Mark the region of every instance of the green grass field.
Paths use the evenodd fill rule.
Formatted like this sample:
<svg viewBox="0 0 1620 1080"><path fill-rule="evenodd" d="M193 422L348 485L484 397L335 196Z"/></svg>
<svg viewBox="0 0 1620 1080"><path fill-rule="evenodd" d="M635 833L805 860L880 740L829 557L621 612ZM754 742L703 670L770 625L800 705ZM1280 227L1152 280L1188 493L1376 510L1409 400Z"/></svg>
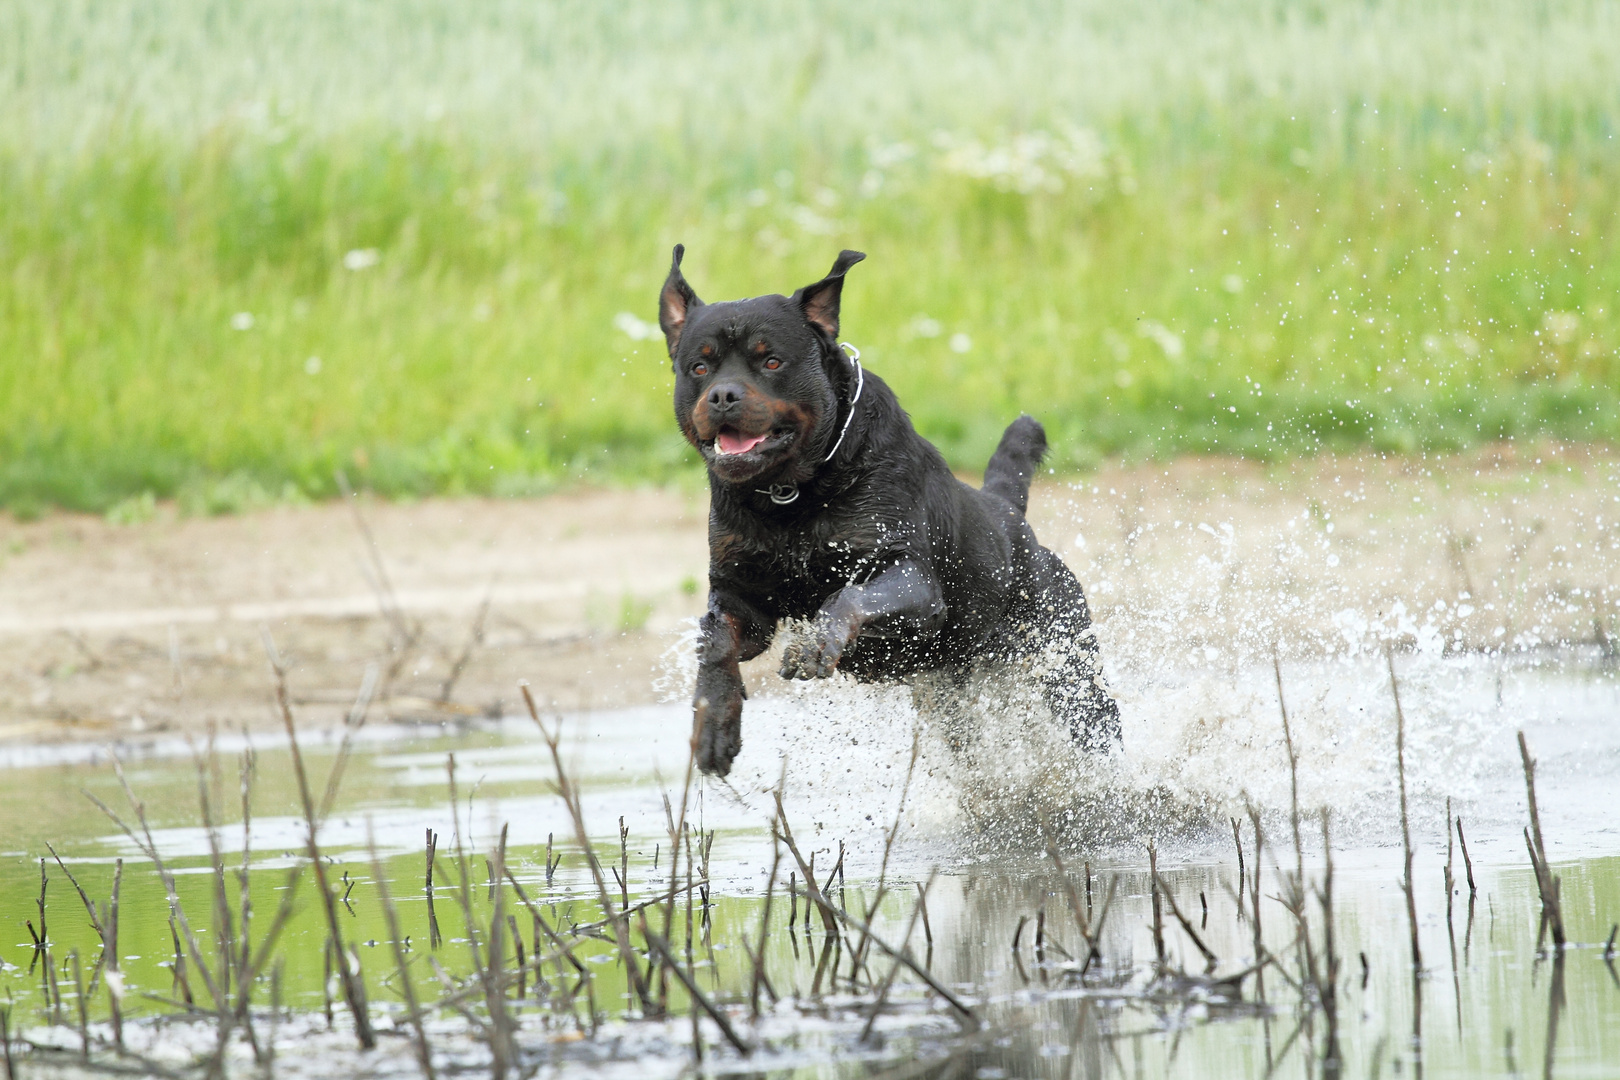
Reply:
<svg viewBox="0 0 1620 1080"><path fill-rule="evenodd" d="M382 493L533 492L576 480L670 479L697 468L675 432L654 300L674 241L688 244L687 275L706 300L790 289L819 277L845 245L869 252L845 291L845 332L957 466L980 467L1005 422L1025 410L1047 422L1059 467L1085 467L1101 456L1215 452L1272 457L1330 448L1447 449L1504 437L1617 438L1620 425L1620 7L1613 3L1032 3L1015 11L948 0L927 6L829 0L819 5L483 3L64 3L0 5L0 503L25 514L50 504L136 515L156 496L200 513L332 493L335 469Z"/></svg>

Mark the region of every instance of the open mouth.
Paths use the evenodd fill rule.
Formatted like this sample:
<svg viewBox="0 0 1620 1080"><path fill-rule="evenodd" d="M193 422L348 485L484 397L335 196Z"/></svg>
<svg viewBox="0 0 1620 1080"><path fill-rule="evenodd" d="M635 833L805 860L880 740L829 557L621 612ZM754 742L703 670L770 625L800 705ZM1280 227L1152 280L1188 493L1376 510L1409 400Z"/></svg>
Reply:
<svg viewBox="0 0 1620 1080"><path fill-rule="evenodd" d="M722 428L717 434L714 444L714 450L717 456L737 456L751 453L761 449L767 449L785 442L791 433L786 431L774 431L756 434L745 434L729 428Z"/></svg>

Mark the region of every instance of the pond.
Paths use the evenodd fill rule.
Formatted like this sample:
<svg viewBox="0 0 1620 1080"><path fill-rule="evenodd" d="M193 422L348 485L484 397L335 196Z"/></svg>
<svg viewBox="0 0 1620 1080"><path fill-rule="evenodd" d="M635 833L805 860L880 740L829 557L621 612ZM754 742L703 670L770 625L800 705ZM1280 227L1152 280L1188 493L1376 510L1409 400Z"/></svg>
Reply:
<svg viewBox="0 0 1620 1080"><path fill-rule="evenodd" d="M1620 672L1594 648L1505 653L1397 652L1420 976L1415 979L1403 863L1396 711L1383 655L1124 670L1125 747L1107 759L1076 753L1010 685L986 676L957 710L930 707L927 690L831 682L749 701L744 754L728 781L695 778L685 799L690 711L679 704L560 716L541 711L591 841L600 887L558 786L558 765L531 717L453 726L360 725L345 756L337 732L300 734L314 802L340 755L348 759L318 837L332 915L313 882L295 764L286 737L219 732L210 744L155 740L136 746L11 748L0 765L0 990L19 1076L114 1071L253 1074L267 1058L284 1075L420 1075L422 1041L435 1072L627 1076L685 1075L1023 1077L1345 1075L1620 1077L1620 991L1610 929L1620 920ZM1535 756L1539 819L1569 947L1553 949L1526 846L1527 801L1517 731ZM119 878L115 973L68 872L93 904L106 905ZM340 971L351 963L377 1049L360 1050ZM628 942L604 925L604 891L611 912L630 905ZM113 765L114 753L151 829L143 833ZM1278 701L1279 674L1297 763L1292 771ZM807 898L807 865L827 908ZM328 947L335 921L348 965ZM172 875L172 904L151 853ZM436 834L432 889L425 845Z"/></svg>

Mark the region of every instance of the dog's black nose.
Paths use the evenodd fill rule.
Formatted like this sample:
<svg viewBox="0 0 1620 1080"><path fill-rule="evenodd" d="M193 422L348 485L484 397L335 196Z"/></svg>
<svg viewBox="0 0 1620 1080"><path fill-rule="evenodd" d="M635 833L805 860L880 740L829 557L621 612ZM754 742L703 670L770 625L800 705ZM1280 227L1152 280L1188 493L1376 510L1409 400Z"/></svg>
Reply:
<svg viewBox="0 0 1620 1080"><path fill-rule="evenodd" d="M735 383L724 383L711 388L708 395L708 403L712 409L728 409L735 406L742 401L747 391L742 385Z"/></svg>

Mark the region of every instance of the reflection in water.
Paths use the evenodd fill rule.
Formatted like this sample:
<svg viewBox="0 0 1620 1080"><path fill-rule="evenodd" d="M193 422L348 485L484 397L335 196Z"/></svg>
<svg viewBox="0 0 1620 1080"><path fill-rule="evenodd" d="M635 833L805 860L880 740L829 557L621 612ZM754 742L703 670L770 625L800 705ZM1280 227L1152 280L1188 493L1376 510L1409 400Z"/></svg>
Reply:
<svg viewBox="0 0 1620 1080"><path fill-rule="evenodd" d="M954 758L923 731L916 781L897 815L916 717L905 695L849 687L836 716L816 697L759 700L752 747L790 756L785 804L818 885L874 925L984 1019L982 1031L967 1035L921 982L812 918L798 873L770 904L769 783L705 784L693 790L691 849L702 866L689 939L678 919L670 948L695 958L696 984L759 1049L746 1067L700 1017L708 1068L854 1077L903 1065L919 1075L1067 1077L1260 1075L1299 1066L1328 1077L1372 1075L1393 1062L1431 1076L1504 1074L1541 1049L1545 1068L1620 1077L1620 975L1600 947L1554 952L1547 1000L1524 993L1539 927L1536 883L1522 853L1523 782L1511 743L1468 696L1447 697L1471 659L1408 662L1400 685L1409 710L1415 903L1421 944L1450 961L1454 1019L1423 1029L1424 979L1413 977L1399 847L1390 847L1395 765L1354 748L1336 766L1331 741L1365 730L1393 748L1394 725L1351 720L1329 670L1282 669L1299 744L1298 777L1307 823L1321 806L1322 835L1291 851L1288 762L1273 695L1237 708L1264 671L1243 673L1220 723L1253 739L1198 741L1198 710L1137 717L1140 750L1110 765L1113 786L1073 818L1054 859L1039 846L999 845L979 826L987 807L1065 808L1044 798L1061 758L1035 758L1036 784L996 790L993 745ZM339 802L324 828L344 925L382 1029L406 1019L401 966L422 1002L444 994L435 964L454 980L470 974L457 870L433 874L436 832L450 825L467 845L474 913L487 922L499 893L484 880L504 829L511 873L557 932L599 920L595 887L580 851L547 843L573 826L545 785L545 758L525 727L494 725L431 738L397 731L357 749ZM1570 941L1600 944L1620 911L1620 863L1608 811L1620 765L1613 679L1570 665L1562 678L1536 667L1509 673L1503 693L1538 749L1542 825L1558 868ZM680 775L683 711L652 709L568 720L566 757L581 780L582 813L611 857L615 895L632 905L664 895L671 878L662 774ZM593 942L568 969L512 986L521 1054L562 1071L676 1076L691 1058L691 1021L627 1024L619 1018L630 981L612 944ZM115 784L102 767L67 765L15 771L0 798L0 831L14 851L0 863L0 921L38 923L39 855L49 837L91 896L107 897L125 843L57 792ZM109 1022L98 942L51 868L47 909L51 954L0 939L0 988L33 1038L76 1036L73 952L78 951L93 1023ZM133 1041L150 1039L161 998L209 1007L194 965L178 964L162 886L145 861L124 864L122 978ZM324 1026L328 934L307 892L287 926L278 974L282 1072L316 1075L347 1053L342 1021ZM177 894L203 931L212 930L207 831L194 826L197 779L189 764L153 758L126 767L153 816L153 843L174 870ZM251 825L253 905L276 910L300 841L285 752L261 740ZM434 1052L482 1069L476 1026L451 1011L435 1018ZM1449 795L1470 814L1468 838L1456 837L1470 887L1467 912L1454 911ZM873 886L894 822L901 823L881 900ZM567 992L575 1025L556 1025L542 1002ZM1013 718L1010 747L1036 746L1040 732ZM1167 670L1165 703L1197 680ZM1147 822L1159 826L1125 847L1111 840ZM375 883L386 880L398 911L392 924ZM450 779L477 796L449 809ZM1221 770L1233 803L1210 801ZM1465 736L1489 743L1462 752L1449 744ZM1115 815L1084 844L1087 821ZM1491 922L1474 943L1476 905ZM916 888L941 867L922 905ZM1218 830L1193 821L1217 809ZM851 716L849 695L873 708Z"/></svg>

